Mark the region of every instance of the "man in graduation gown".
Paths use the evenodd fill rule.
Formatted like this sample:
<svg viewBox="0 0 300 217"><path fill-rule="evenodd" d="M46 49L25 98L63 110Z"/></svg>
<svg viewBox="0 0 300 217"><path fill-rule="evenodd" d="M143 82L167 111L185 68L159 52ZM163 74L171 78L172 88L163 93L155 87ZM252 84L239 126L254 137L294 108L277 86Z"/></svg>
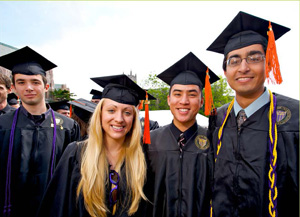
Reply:
<svg viewBox="0 0 300 217"><path fill-rule="evenodd" d="M0 206L1 216L35 216L46 187L61 156L68 144L79 139L79 128L77 123L73 120L55 112L45 103L45 93L49 88L46 77L46 71L56 67L53 63L49 61L29 47L25 47L14 52L1 57L0 60L0 65L12 71L13 77L13 87L22 101L22 106L15 111L1 116L0 121Z"/></svg>
<svg viewBox="0 0 300 217"><path fill-rule="evenodd" d="M202 89L206 84L205 79L208 68L191 52L157 76L171 86L167 100L174 118L171 124L159 128L151 132L151 143L145 147L149 169L148 179L147 185L154 185L154 191L150 192L145 186L145 191L151 202L153 202L153 212L148 215L155 217L165 216L170 217L179 217L209 216L209 211L210 189L208 186L209 177L207 152L210 144L206 136L206 129L197 124L196 116L203 104ZM209 71L210 81L212 83L220 79L211 71Z"/></svg>
<svg viewBox="0 0 300 217"><path fill-rule="evenodd" d="M246 217L258 216L262 217L273 216L279 217L292 216L299 216L299 101L270 91L263 85L270 72L270 66L277 83L281 82L280 72L272 66L273 59L268 60L271 53L276 57L269 44L275 45L275 40L271 38L274 31L276 40L290 29L279 25L268 21L240 11L238 14L215 41L210 46L208 50L224 54L224 73L230 86L236 93L235 98L231 103L223 106L217 110L217 116L211 117L209 126L212 142L214 162L213 192L212 203L213 217Z"/></svg>
<svg viewBox="0 0 300 217"><path fill-rule="evenodd" d="M2 73L0 73L0 115L2 115L15 110L15 108L11 107L8 103L8 94L12 93L11 92L11 80L9 77Z"/></svg>
<svg viewBox="0 0 300 217"><path fill-rule="evenodd" d="M70 105L68 103L69 100L62 100L58 101L50 102L49 104L52 109L58 113L70 118Z"/></svg>

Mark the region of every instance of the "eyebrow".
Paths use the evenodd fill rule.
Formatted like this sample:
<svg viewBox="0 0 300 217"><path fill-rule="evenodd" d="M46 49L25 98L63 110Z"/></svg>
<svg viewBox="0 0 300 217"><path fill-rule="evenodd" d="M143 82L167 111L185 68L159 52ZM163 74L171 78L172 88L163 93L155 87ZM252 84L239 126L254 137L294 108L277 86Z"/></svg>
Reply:
<svg viewBox="0 0 300 217"><path fill-rule="evenodd" d="M179 89L175 89L171 92L182 92L184 91ZM190 89L192 90L188 90L188 92L197 92L197 93L199 92L195 89Z"/></svg>
<svg viewBox="0 0 300 217"><path fill-rule="evenodd" d="M247 56L257 54L263 54L261 51L257 50L253 50L249 52L248 51ZM241 57L241 55L235 54L233 55L228 57L228 59L235 57Z"/></svg>

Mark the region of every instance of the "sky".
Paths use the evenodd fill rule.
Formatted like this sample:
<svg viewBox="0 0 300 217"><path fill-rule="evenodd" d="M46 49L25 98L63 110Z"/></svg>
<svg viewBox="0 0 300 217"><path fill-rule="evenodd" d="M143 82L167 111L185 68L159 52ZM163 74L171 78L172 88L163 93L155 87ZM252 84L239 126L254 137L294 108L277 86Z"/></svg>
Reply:
<svg viewBox="0 0 300 217"><path fill-rule="evenodd" d="M224 76L222 68L223 55L205 50L231 21L240 10L292 29L276 41L277 50L283 82L281 85L265 84L270 90L299 100L299 1L27 1L0 1L0 42L18 48L26 46L30 47L57 65L53 71L55 84L67 84L71 92L76 94L76 98L91 99L90 93L91 89L103 90L89 78L120 74L130 74L137 75L137 83L141 85L150 73L159 74L172 65L188 53L192 52L216 74Z"/></svg>

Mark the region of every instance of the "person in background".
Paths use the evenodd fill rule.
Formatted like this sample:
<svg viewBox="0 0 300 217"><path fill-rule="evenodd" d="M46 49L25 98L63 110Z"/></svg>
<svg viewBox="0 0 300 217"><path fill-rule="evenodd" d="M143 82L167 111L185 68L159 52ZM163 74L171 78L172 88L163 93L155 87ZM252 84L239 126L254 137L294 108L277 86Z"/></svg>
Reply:
<svg viewBox="0 0 300 217"><path fill-rule="evenodd" d="M0 115L5 114L7 113L15 110L16 109L9 105L7 100L8 98L8 94L12 93L11 92L11 80L9 77L2 73L0 73Z"/></svg>
<svg viewBox="0 0 300 217"><path fill-rule="evenodd" d="M78 124L73 120L55 112L45 102L45 93L48 91L49 85L46 78L46 71L57 66L30 48L25 47L0 57L0 66L12 71L12 76L13 88L16 94L20 97L22 104L17 110L0 116L0 208L1 216L19 217L20 216L35 216L47 185L52 177L55 168L63 152L69 143L80 138Z"/></svg>
<svg viewBox="0 0 300 217"><path fill-rule="evenodd" d="M170 86L169 94L167 98L173 117L172 123L150 132L151 138L151 142L145 148L149 169L147 184L145 188L146 195L153 204L153 212L148 212L146 216L159 217L177 217L184 216L189 217L200 216L202 217L209 216L209 209L210 195L208 161L207 155L210 144L206 136L207 130L197 123L196 116L203 104L203 100L202 89L219 79L214 73L191 52L156 77L158 77ZM205 95L209 96L208 91ZM151 190L146 189L149 186Z"/></svg>
<svg viewBox="0 0 300 217"><path fill-rule="evenodd" d="M212 214L216 217L243 217L258 216L262 217L273 216L279 217L292 216L299 216L299 101L270 91L264 85L267 78L276 83L281 83L282 79L276 52L275 39L279 38L291 29L280 25L240 11L213 43L207 49L224 55L223 69L228 83L235 92L235 97L232 102L217 109L217 115L210 118L209 130L212 143L214 162L213 190L212 201Z"/></svg>
<svg viewBox="0 0 300 217"><path fill-rule="evenodd" d="M12 107L16 109L20 107L19 97L14 93L12 92L8 94L7 99L8 104Z"/></svg>
<svg viewBox="0 0 300 217"><path fill-rule="evenodd" d="M80 126L80 130L81 140L83 140L87 139L89 123L91 117L94 112L95 108L96 108L97 104L81 98L71 101L67 102L71 105L72 105L72 113L71 118L75 120L79 125Z"/></svg>
<svg viewBox="0 0 300 217"><path fill-rule="evenodd" d="M70 105L68 103L69 100L63 100L59 101L49 102L49 104L53 110L57 112L58 113L70 118Z"/></svg>
<svg viewBox="0 0 300 217"><path fill-rule="evenodd" d="M98 104L102 98L102 92L94 89L92 89L90 93L91 94L93 95L91 101L92 102L96 104Z"/></svg>
<svg viewBox="0 0 300 217"><path fill-rule="evenodd" d="M141 99L145 99L145 91L132 81L125 75L105 76L91 79L104 88L101 101L98 104L91 118L89 127L87 140L70 144L64 153L46 192L40 208L38 216L44 217L51 216L61 217L76 216L112 216L116 217L139 216L145 216L146 200L143 190L146 177L146 163L140 140L141 136L141 128L136 107Z"/></svg>

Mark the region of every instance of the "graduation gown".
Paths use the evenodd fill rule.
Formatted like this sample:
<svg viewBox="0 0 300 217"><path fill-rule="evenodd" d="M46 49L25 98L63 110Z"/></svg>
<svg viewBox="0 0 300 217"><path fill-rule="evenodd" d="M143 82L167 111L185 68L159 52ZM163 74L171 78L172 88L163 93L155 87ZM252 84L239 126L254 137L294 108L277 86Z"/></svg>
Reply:
<svg viewBox="0 0 300 217"><path fill-rule="evenodd" d="M52 154L53 129L53 121L50 109L43 115L45 118L38 124L28 117L31 115L26 111L24 107L20 107L14 135L14 141L12 153L11 168L11 184L10 184L12 211L10 216L35 216L37 210L47 185L50 179L51 158ZM0 183L0 212L3 213L5 196L6 176L9 144L11 128L15 111L4 115L0 116ZM70 142L78 140L80 136L79 129L77 122L58 113L54 112L57 125L56 134L56 145L55 152L54 167L56 166L62 154L66 147Z"/></svg>
<svg viewBox="0 0 300 217"><path fill-rule="evenodd" d="M50 182L42 202L40 209L38 213L38 217L78 217L86 217L90 216L84 206L84 199L81 193L77 199L77 189L81 176L80 170L81 164L81 158L82 150L84 146L84 142L73 142L66 149L55 172L53 177ZM126 217L128 216L126 207L122 209L122 204L125 204L129 200L131 200L126 189L126 179L125 168L123 164L119 173L120 179L118 189L119 198L117 204L117 209L114 217ZM132 216L136 216L140 217L144 215L146 204L147 203L142 199L138 211ZM111 186L109 183L106 187L106 201L109 201L109 196L111 190ZM106 213L108 217L112 216L110 213ZM109 208L109 203L107 205Z"/></svg>
<svg viewBox="0 0 300 217"><path fill-rule="evenodd" d="M207 152L210 144L206 136L206 130L195 123L193 130L189 132L191 134L181 152L177 142L178 138L173 134L172 130L175 126L173 123L157 129L151 132L151 144L144 147L147 153L148 173L147 183L145 189L147 196L153 204L153 213L149 212L147 216L160 217L191 217L200 216L202 217L209 216L210 187L208 187L208 165Z"/></svg>
<svg viewBox="0 0 300 217"><path fill-rule="evenodd" d="M2 115L8 113L12 111L15 111L16 109L17 108L11 107L8 103L7 106L1 110L0 111L0 115Z"/></svg>
<svg viewBox="0 0 300 217"><path fill-rule="evenodd" d="M253 114L242 124L240 132L238 133L234 111L231 111L224 129L221 148L214 167L214 176L213 201L212 199L214 217L254 217L265 217L269 216L268 205L269 207L269 198L268 173L270 168L269 136L269 122L268 115L270 103L268 103ZM299 101L281 95L275 94L277 101L277 123L278 135L277 150L278 154L277 163L277 182L278 196L277 203L278 217L292 216L299 217ZM218 109L216 120L211 119L210 126L215 125L211 130L213 142L214 156L216 155L218 136L218 131L221 125L228 106L228 104Z"/></svg>

